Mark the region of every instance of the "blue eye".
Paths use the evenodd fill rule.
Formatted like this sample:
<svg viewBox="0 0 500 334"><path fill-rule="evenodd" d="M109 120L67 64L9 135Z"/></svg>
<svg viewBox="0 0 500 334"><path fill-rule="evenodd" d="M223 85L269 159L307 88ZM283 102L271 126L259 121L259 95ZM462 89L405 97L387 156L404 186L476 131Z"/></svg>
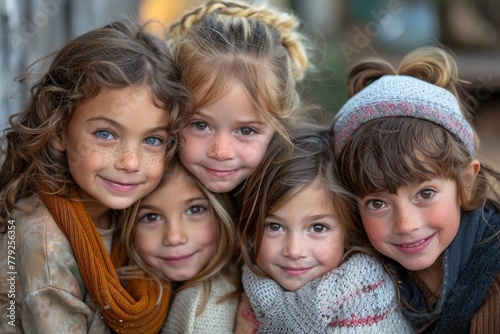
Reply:
<svg viewBox="0 0 500 334"><path fill-rule="evenodd" d="M113 139L115 138L113 134L109 131L105 130L99 130L95 133L99 139L108 140Z"/></svg>
<svg viewBox="0 0 500 334"><path fill-rule="evenodd" d="M147 145L156 146L163 144L163 140L157 137L149 137L144 140L144 141Z"/></svg>

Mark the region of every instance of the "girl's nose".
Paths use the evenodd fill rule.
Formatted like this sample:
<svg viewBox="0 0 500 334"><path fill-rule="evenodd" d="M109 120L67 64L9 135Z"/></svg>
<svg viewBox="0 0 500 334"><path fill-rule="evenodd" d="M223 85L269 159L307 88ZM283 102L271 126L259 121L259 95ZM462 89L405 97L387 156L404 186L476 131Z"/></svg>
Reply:
<svg viewBox="0 0 500 334"><path fill-rule="evenodd" d="M134 172L139 170L141 155L140 148L134 145L129 145L125 144L118 147L117 158L115 164L116 168L122 170L129 172Z"/></svg>
<svg viewBox="0 0 500 334"><path fill-rule="evenodd" d="M211 141L210 146L208 153L208 156L217 160L227 160L235 158L235 150L233 146L233 141L230 135L223 133L218 133L220 134L215 134Z"/></svg>
<svg viewBox="0 0 500 334"><path fill-rule="evenodd" d="M187 242L187 236L179 225L174 223L175 224L170 224L166 227L163 241L165 245L175 246L178 245L183 244Z"/></svg>
<svg viewBox="0 0 500 334"><path fill-rule="evenodd" d="M283 248L283 254L284 256L295 260L306 256L306 250L303 243L302 238L298 235L294 233L290 233L292 234L288 235L284 243Z"/></svg>
<svg viewBox="0 0 500 334"><path fill-rule="evenodd" d="M397 210L397 215L396 213L395 221L393 226L394 230L394 233L399 234L410 234L414 231L419 229L422 225L420 216L412 209L407 207L402 209Z"/></svg>

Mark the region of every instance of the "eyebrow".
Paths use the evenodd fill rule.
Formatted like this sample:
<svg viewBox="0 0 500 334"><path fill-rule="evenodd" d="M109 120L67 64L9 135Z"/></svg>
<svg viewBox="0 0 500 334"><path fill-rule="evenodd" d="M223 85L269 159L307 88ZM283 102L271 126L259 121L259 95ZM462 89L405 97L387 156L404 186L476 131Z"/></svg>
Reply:
<svg viewBox="0 0 500 334"><path fill-rule="evenodd" d="M93 117L86 120L86 122L90 123L95 122L106 122L119 129L123 129L123 126L119 123L109 118L101 116L97 116L99 117ZM166 127L157 127L147 131L147 133L152 133L159 132L163 131L168 133L168 131Z"/></svg>
<svg viewBox="0 0 500 334"><path fill-rule="evenodd" d="M143 205L141 204L138 209L138 211L140 210L144 210L159 211L160 209L160 208L154 205L151 205L147 204ZM183 202L183 204L190 204L197 201L205 201L211 204L208 198L204 197L199 197L195 198L191 198Z"/></svg>
<svg viewBox="0 0 500 334"><path fill-rule="evenodd" d="M251 125L255 124L260 125L267 125L267 123L266 122L255 119L251 119L253 120L238 120L236 121L240 124ZM198 111L194 114L197 115L201 116L204 118L208 119L209 121L213 121L214 118L209 114L211 113L206 113L202 111Z"/></svg>
<svg viewBox="0 0 500 334"><path fill-rule="evenodd" d="M336 217L336 215L332 214L319 214L317 215L308 216L307 218L307 221L313 221L320 220L324 218L335 219ZM282 221L286 221L286 219L283 219L283 217L275 215L276 214L269 214L268 213L267 218L273 218L281 222Z"/></svg>

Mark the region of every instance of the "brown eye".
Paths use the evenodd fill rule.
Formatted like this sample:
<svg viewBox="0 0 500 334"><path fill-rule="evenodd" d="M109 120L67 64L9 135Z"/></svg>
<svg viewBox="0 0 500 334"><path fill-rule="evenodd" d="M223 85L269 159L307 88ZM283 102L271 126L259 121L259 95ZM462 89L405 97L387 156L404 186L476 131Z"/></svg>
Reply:
<svg viewBox="0 0 500 334"><path fill-rule="evenodd" d="M269 223L269 229L273 231L279 231L280 229L280 225L275 223L271 223L270 225Z"/></svg>
<svg viewBox="0 0 500 334"><path fill-rule="evenodd" d="M435 192L436 191L434 191L430 189L425 189L421 191L419 195L420 195L421 198L425 199L429 199L433 197Z"/></svg>
<svg viewBox="0 0 500 334"><path fill-rule="evenodd" d="M320 224L316 224L312 226L311 226L310 230L315 233L321 233L327 230L327 227L324 225Z"/></svg>
<svg viewBox="0 0 500 334"><path fill-rule="evenodd" d="M379 209L383 207L384 205L384 203L382 201L378 200L373 200L368 203L369 205L370 206L375 209Z"/></svg>
<svg viewBox="0 0 500 334"><path fill-rule="evenodd" d="M245 136L249 136L255 133L255 130L251 128L247 127L242 127L244 128L240 128L240 133Z"/></svg>

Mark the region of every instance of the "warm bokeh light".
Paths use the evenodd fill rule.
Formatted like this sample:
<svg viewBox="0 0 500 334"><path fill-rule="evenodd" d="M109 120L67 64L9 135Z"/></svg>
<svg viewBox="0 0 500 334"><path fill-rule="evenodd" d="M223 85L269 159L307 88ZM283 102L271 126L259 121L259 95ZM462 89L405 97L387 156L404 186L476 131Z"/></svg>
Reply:
<svg viewBox="0 0 500 334"><path fill-rule="evenodd" d="M201 3L201 0L142 0L140 7L140 11L139 16L141 21L144 22L151 19L155 19L159 21L167 27L179 18L182 14L185 11L192 8Z"/></svg>

